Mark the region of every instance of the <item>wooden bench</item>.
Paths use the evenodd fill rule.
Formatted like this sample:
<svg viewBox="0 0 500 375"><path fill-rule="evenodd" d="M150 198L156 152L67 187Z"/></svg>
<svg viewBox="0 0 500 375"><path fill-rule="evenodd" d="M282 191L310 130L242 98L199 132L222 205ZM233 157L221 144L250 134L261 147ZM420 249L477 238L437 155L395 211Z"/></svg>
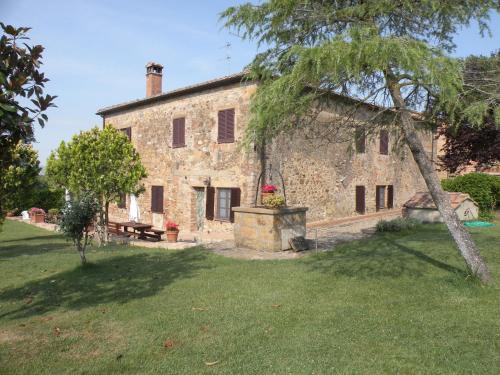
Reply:
<svg viewBox="0 0 500 375"><path fill-rule="evenodd" d="M147 238L151 238L155 239L159 241L161 240L161 236L166 232L162 230L153 229L148 230L144 231L142 235Z"/></svg>
<svg viewBox="0 0 500 375"><path fill-rule="evenodd" d="M112 234L125 236L129 237L132 233L127 233L121 230L121 224L114 222L108 222L107 229L108 229L108 233Z"/></svg>

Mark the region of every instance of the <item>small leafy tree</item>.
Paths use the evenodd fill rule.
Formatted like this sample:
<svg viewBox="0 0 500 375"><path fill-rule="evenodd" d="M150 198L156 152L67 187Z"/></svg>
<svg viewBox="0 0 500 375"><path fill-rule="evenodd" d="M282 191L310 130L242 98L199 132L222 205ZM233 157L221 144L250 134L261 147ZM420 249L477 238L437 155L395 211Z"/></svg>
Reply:
<svg viewBox="0 0 500 375"><path fill-rule="evenodd" d="M88 193L83 193L79 198L67 203L63 211L59 224L59 229L68 239L72 240L80 256L82 265L86 263L85 251L91 240L90 232L90 228L93 223L100 208L99 204L92 194Z"/></svg>
<svg viewBox="0 0 500 375"><path fill-rule="evenodd" d="M262 144L263 140L292 131L306 120L318 118L318 104L335 94L345 94L375 105L373 117L365 122L372 122L384 114L391 114L394 119L392 126L402 133L434 201L469 270L484 282L491 282L491 275L472 238L460 222L440 184L434 165L427 155L418 133L420 122L433 123L439 113L453 113L452 122L467 117L473 122L484 115L485 106L462 103L459 96L463 89L463 64L448 55L454 49L453 36L459 28L477 22L482 32L487 31L490 11L500 11L499 0L468 0L460 1L426 0L342 0L336 1L314 0L266 0L255 4L250 2L229 8L221 14L227 28L232 28L244 38L256 40L263 49L255 58L250 67L249 77L261 81L251 104L251 116L246 133L246 143ZM415 111L423 111L419 116L415 116Z"/></svg>
<svg viewBox="0 0 500 375"><path fill-rule="evenodd" d="M11 211L26 208L30 203L30 199L33 195L37 186L37 181L39 173L41 169L39 163L37 151L33 149L31 145L26 144L19 142L12 152L10 165L4 172L0 189L3 195L4 205L4 210Z"/></svg>
<svg viewBox="0 0 500 375"><path fill-rule="evenodd" d="M66 188L72 193L78 196L85 192L92 192L99 202L100 206L98 225L98 230L100 243L107 242L107 228L109 204L118 200L121 194L139 194L143 189L140 181L147 176L145 169L141 162L139 155L125 134L111 126L107 126L103 129L95 128L74 136L69 143L62 142L58 149L50 154L47 164L47 175L51 183Z"/></svg>
<svg viewBox="0 0 500 375"><path fill-rule="evenodd" d="M0 39L0 220L4 211L3 203L7 193L1 190L4 185L3 181L6 171L13 162L14 156L13 151L20 142L28 143L34 141L34 129L35 119L42 128L47 120L46 109L55 106L53 102L56 96L44 95L44 85L48 80L39 69L41 64L43 48L40 44L31 46L27 44L29 27L18 28L0 23L0 27L3 34Z"/></svg>

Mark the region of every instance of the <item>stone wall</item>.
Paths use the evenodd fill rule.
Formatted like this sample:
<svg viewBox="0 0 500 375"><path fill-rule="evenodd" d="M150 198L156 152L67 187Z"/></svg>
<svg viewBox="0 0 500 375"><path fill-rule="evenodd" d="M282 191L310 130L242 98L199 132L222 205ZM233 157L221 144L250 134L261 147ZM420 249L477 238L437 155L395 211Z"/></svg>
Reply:
<svg viewBox="0 0 500 375"><path fill-rule="evenodd" d="M355 190L357 185L365 186L365 195L366 213L376 212L376 185L392 185L394 189L394 208L399 208L417 191L427 191L426 186L408 147L395 143L400 136L395 128L387 127L389 134L389 155L382 155L379 151L379 128L372 126L368 131L365 153L357 153L352 142L354 130L339 131L330 139L326 139L324 131L316 131L306 127L290 134L280 136L266 148L267 165L271 165L282 173L285 183L287 205L309 207L308 221L312 221L357 215L355 208ZM429 131L420 131L421 137L429 156L435 155L433 136ZM357 108L356 115L360 123L370 118L369 108ZM275 173L272 182L281 187L280 180ZM310 126L323 126L316 123Z"/></svg>
<svg viewBox="0 0 500 375"><path fill-rule="evenodd" d="M308 140L303 129L292 134L279 137L265 148L265 156L254 150L243 150L238 147L248 121L250 98L256 87L254 83L229 85L118 112L106 116L105 122L119 128L131 127L132 142L138 151L149 174L144 182L146 192L138 198L142 222L152 223L156 227L162 227L165 218L178 222L184 231L194 231L198 230L196 189L205 190L209 178L212 187L241 188L241 206L253 206L257 181L263 156L267 165L271 164L282 172L285 182L288 205L309 207L308 221L355 215L355 185L364 185L366 189L366 212L375 212L375 185L394 185L394 207L399 207L417 191L427 190L410 153L406 147L397 151L393 147L397 134L390 134L389 155L379 155L377 131L368 143L364 154L356 154L352 149L352 135L337 135L334 142L325 142L325 138ZM235 108L235 143L217 144L217 114L220 109ZM172 120L179 117L185 117L186 147L172 148ZM164 214L154 214L151 211L151 185L164 186ZM203 232L228 232L233 230L233 224L223 221L203 220ZM123 221L128 219L128 211L114 206L110 208L110 220ZM421 133L429 155L433 152L432 134ZM369 109L362 108L356 113L361 121L367 121ZM277 175L271 182L266 173L266 182L279 183ZM331 107L334 113L338 107Z"/></svg>
<svg viewBox="0 0 500 375"><path fill-rule="evenodd" d="M208 178L212 187L240 187L242 204L249 205L253 198L249 192L254 190L258 164L257 153L238 149L238 141L242 136L247 123L249 99L255 89L255 85L247 84L235 84L219 89L214 89L105 116L105 123L120 128L132 127L132 142L139 153L148 173L148 177L144 180L145 192L138 199L142 222L152 223L158 227L163 226L163 216L179 223L182 230L196 230L196 188L205 189ZM235 108L235 143L219 144L217 140L217 122L218 110ZM185 135L186 147L172 148L172 120L179 117L185 117ZM151 185L164 186L164 215L151 213ZM232 231L232 224L227 222L205 220L203 231ZM128 220L128 211L114 206L110 210L110 217L114 220Z"/></svg>

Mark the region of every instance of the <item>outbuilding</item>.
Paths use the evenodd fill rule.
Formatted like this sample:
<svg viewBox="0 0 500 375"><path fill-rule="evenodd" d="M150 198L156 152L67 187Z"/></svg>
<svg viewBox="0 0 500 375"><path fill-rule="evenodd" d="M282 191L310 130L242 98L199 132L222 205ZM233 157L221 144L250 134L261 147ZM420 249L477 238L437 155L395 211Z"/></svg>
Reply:
<svg viewBox="0 0 500 375"><path fill-rule="evenodd" d="M429 192L417 192L414 196L403 205L404 209L403 210L405 217L412 218L424 222L432 223L435 222L444 222ZM455 210L460 220L476 220L478 217L479 211L477 203L466 193L454 192L449 192L448 194L450 198L452 208Z"/></svg>

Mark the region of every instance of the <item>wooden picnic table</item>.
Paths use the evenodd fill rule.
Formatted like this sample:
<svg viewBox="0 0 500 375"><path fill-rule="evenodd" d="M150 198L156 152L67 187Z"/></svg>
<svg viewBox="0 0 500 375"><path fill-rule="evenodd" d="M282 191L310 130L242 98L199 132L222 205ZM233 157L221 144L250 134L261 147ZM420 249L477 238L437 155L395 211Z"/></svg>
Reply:
<svg viewBox="0 0 500 375"><path fill-rule="evenodd" d="M130 235L135 236L139 239L144 239L151 238L155 239L159 241L161 240L161 236L165 231L152 229L152 225L143 223L128 221L130 222L126 222L118 223L119 225L123 226L123 232ZM133 229L131 232L128 229L129 227Z"/></svg>
<svg viewBox="0 0 500 375"><path fill-rule="evenodd" d="M133 236L137 235L139 239L143 239L146 238L145 233L146 231L151 229L153 225L143 223L128 221L130 222L126 222L118 223L124 228L123 231L124 232L128 234L135 235ZM131 233L128 229L129 227L133 229Z"/></svg>

